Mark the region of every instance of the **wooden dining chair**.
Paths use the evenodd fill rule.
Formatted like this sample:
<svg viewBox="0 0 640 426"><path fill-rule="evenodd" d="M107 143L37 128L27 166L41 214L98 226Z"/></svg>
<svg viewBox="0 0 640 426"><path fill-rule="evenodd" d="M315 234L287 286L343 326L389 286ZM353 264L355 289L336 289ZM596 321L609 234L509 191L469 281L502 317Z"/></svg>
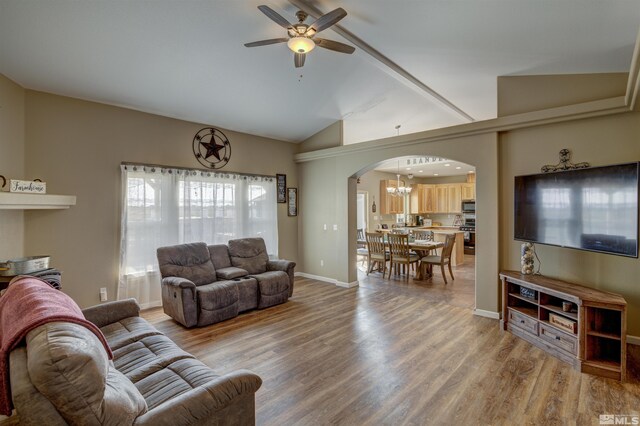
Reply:
<svg viewBox="0 0 640 426"><path fill-rule="evenodd" d="M372 233L366 232L366 236L368 255L368 261L367 276L373 269L374 265L377 265L379 270L382 266L382 270L383 278L386 271L386 266L387 262L390 258L389 254L386 250L384 236L382 233Z"/></svg>
<svg viewBox="0 0 640 426"><path fill-rule="evenodd" d="M367 260L368 256L368 252L366 240L364 230L361 228L357 228L357 255L362 261L363 266L366 259Z"/></svg>
<svg viewBox="0 0 640 426"><path fill-rule="evenodd" d="M416 240L419 240L434 241L434 236L433 231L425 230L416 230L412 232Z"/></svg>
<svg viewBox="0 0 640 426"><path fill-rule="evenodd" d="M447 278L445 272L445 265L448 265L449 272L453 281L455 279L452 272L451 263L451 256L455 242L455 234L450 234L446 236L446 237L442 251L440 255L431 255L425 256L421 259L420 264L420 268L428 267L432 270L433 265L440 265L441 272L446 285L447 283Z"/></svg>
<svg viewBox="0 0 640 426"><path fill-rule="evenodd" d="M415 271L415 265L419 262L420 258L418 255L410 250L409 242L409 238L407 234L389 234L387 238L388 238L390 257L390 268L389 279L391 276L391 272L395 266L396 273L400 265L408 268L413 265ZM408 280L408 269L406 276Z"/></svg>

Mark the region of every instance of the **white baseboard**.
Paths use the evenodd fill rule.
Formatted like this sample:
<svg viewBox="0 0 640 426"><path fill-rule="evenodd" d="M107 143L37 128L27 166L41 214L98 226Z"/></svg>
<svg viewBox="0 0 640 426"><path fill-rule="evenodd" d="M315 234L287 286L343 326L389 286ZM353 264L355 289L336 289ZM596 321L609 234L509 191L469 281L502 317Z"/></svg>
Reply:
<svg viewBox="0 0 640 426"><path fill-rule="evenodd" d="M295 272L293 276L297 276L316 280L329 283L343 288L350 288L359 286L359 281L356 281L348 283L339 281L335 279L301 272Z"/></svg>
<svg viewBox="0 0 640 426"><path fill-rule="evenodd" d="M337 285L337 280L330 278L302 272L295 272L294 275L295 276L312 279Z"/></svg>
<svg viewBox="0 0 640 426"><path fill-rule="evenodd" d="M359 280L358 282L357 280L350 283L344 282L336 281L336 285L340 287L347 288L351 288L359 286Z"/></svg>
<svg viewBox="0 0 640 426"><path fill-rule="evenodd" d="M157 302L152 302L144 304L140 304L140 309L143 310L149 309L162 306L162 301L155 301Z"/></svg>
<svg viewBox="0 0 640 426"><path fill-rule="evenodd" d="M627 335L627 343L630 344L636 345L640 345L640 338L639 336Z"/></svg>
<svg viewBox="0 0 640 426"><path fill-rule="evenodd" d="M499 312L488 311L479 309L474 309L472 314L479 316L494 319L500 319L500 315L501 316Z"/></svg>

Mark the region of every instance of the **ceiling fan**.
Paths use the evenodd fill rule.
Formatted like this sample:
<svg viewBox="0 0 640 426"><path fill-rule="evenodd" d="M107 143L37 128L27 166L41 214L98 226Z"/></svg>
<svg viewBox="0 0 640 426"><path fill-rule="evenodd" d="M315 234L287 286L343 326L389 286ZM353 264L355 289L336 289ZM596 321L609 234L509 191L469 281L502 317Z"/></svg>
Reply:
<svg viewBox="0 0 640 426"><path fill-rule="evenodd" d="M305 62L306 54L312 50L316 45L326 49L342 53L350 54L354 52L355 48L340 42L319 38L314 38L316 34L330 27L335 24L348 14L343 8L338 8L320 17L310 25L303 23L309 15L303 11L297 11L296 16L299 23L292 24L279 14L269 7L265 5L261 5L257 8L273 21L287 30L288 38L278 38L258 41L244 44L247 47L254 47L287 42L288 47L294 52L294 63L296 68L302 67Z"/></svg>

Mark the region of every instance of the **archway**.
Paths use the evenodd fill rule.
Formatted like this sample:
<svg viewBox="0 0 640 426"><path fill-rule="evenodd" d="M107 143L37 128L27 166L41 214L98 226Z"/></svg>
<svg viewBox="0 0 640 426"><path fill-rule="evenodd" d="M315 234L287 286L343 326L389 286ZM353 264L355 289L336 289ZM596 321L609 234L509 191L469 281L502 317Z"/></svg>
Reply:
<svg viewBox="0 0 640 426"><path fill-rule="evenodd" d="M478 194L478 214L476 218L478 225L477 240L485 249L476 255L476 314L498 318L499 287L498 282L498 145L497 134L483 134L465 137L434 141L406 140L393 147L383 143L379 148L369 146L361 151L354 147L339 156L323 156L300 163L300 178L305 192L313 192L313 197L301 197L300 240L302 270L309 276L324 278L345 287L357 285L356 228L356 210L357 176L374 168L376 164L390 158L414 155L444 157L476 166L476 190ZM319 206L314 200L323 200ZM326 224L336 225L327 229Z"/></svg>

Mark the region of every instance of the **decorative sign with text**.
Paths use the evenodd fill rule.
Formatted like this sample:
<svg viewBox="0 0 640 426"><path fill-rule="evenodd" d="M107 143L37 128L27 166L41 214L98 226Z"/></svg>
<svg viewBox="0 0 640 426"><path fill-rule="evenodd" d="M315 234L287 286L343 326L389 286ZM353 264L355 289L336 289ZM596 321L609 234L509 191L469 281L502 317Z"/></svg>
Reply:
<svg viewBox="0 0 640 426"><path fill-rule="evenodd" d="M15 193L25 193L46 194L46 182L34 181L30 181L16 180L10 179L10 192Z"/></svg>

